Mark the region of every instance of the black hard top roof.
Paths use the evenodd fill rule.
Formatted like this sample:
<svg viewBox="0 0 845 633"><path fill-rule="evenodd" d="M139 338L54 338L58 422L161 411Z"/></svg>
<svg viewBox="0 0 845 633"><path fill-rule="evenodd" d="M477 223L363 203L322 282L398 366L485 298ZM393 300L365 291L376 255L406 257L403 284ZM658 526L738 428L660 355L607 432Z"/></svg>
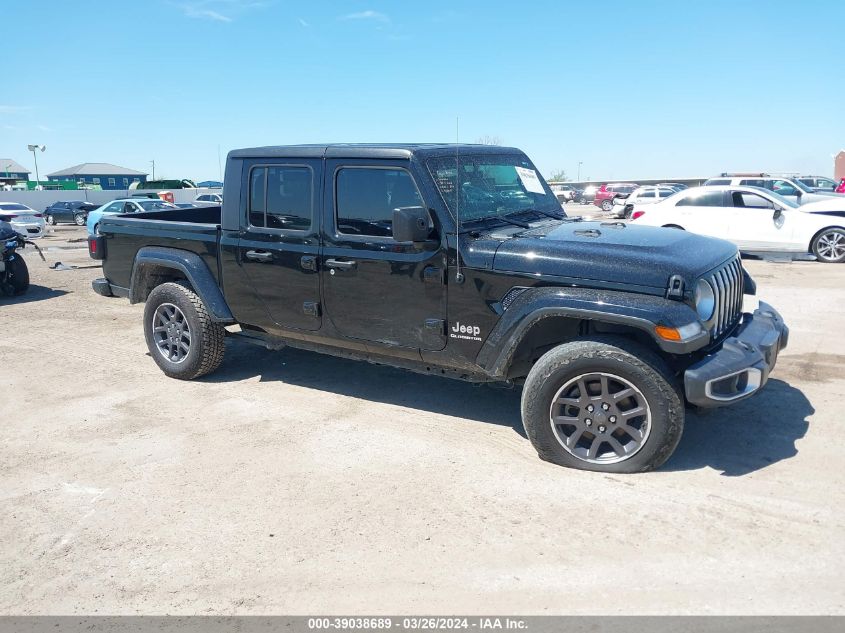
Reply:
<svg viewBox="0 0 845 633"><path fill-rule="evenodd" d="M357 144L323 144L255 147L229 151L229 158L268 158L272 157L327 158L359 158L408 159L415 155L421 158L436 156L453 155L457 149L458 153L475 154L523 153L518 148L476 144L420 143L398 143L394 144L382 143L359 143Z"/></svg>

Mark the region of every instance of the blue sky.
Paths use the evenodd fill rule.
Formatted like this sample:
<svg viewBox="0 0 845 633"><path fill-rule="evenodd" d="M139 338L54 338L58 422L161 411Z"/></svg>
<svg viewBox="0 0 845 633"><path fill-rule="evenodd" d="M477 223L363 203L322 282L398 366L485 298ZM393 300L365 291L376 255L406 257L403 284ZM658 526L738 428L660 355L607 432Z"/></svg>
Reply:
<svg viewBox="0 0 845 633"><path fill-rule="evenodd" d="M248 0L42 1L5 3L1 25L6 75L0 84L0 155L33 167L27 143L47 144L38 164L42 175L81 162L109 162L146 171L155 158L157 177L218 178L218 152L245 146L313 142L408 141L454 141L457 116L462 142L488 136L525 149L545 175L562 168L574 179L581 161L581 178L605 179L708 176L726 170L797 171L832 176L832 154L845 146L845 80L841 42L845 28L845 3L832 1L776 2L675 2L428 1L424 2Z"/></svg>

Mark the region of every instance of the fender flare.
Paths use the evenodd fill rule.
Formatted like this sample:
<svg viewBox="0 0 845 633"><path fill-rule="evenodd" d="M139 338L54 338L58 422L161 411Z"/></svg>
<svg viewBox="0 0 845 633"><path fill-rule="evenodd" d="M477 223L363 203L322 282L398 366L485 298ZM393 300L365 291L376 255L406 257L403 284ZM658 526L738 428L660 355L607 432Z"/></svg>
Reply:
<svg viewBox="0 0 845 633"><path fill-rule="evenodd" d="M502 376L506 374L518 346L535 324L546 318L561 317L629 326L646 333L661 351L672 354L688 354L709 344L710 334L706 330L687 340L680 342L666 341L656 335L655 326L681 327L699 319L695 309L684 303L659 296L586 288L543 287L525 289L508 307L485 341L476 359L477 364L493 375Z"/></svg>
<svg viewBox="0 0 845 633"><path fill-rule="evenodd" d="M138 303L146 300L148 293L147 275L155 268L164 268L180 271L189 281L193 289L204 303L213 321L223 323L234 323L235 319L214 277L206 264L198 254L185 250L163 247L142 247L137 253L133 263L129 293L130 303Z"/></svg>

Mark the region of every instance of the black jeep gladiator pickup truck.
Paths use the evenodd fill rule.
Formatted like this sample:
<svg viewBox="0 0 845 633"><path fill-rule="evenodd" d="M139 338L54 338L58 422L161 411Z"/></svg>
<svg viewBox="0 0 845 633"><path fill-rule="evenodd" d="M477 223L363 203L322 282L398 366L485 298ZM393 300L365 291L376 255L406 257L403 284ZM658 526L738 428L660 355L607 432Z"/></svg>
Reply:
<svg viewBox="0 0 845 633"><path fill-rule="evenodd" d="M610 472L637 472L658 467L672 454L682 435L685 405L714 408L748 398L764 385L789 334L779 313L762 301L753 314L742 312L743 295L756 293L733 244L678 230L586 221L567 215L528 157L516 148L463 145L335 145L242 148L227 155L223 206L106 216L88 246L92 257L103 260L104 277L92 283L96 293L146 302L142 324L151 356L167 376L194 379L216 370L224 359L224 337L235 336L273 348L286 345L472 381L522 384L522 419L527 435L541 458L564 466Z"/></svg>

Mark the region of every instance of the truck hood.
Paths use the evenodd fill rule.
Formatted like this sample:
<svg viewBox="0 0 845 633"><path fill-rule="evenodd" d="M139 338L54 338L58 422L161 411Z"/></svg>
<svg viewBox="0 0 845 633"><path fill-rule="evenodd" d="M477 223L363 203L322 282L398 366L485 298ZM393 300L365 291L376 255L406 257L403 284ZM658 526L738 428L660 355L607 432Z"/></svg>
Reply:
<svg viewBox="0 0 845 633"><path fill-rule="evenodd" d="M555 276L629 286L636 285L665 289L671 275L682 275L688 283L704 273L716 267L737 254L737 248L731 243L723 240L701 236L683 230L634 225L617 222L568 222L522 231L502 240L496 249L492 264L495 270Z"/></svg>

